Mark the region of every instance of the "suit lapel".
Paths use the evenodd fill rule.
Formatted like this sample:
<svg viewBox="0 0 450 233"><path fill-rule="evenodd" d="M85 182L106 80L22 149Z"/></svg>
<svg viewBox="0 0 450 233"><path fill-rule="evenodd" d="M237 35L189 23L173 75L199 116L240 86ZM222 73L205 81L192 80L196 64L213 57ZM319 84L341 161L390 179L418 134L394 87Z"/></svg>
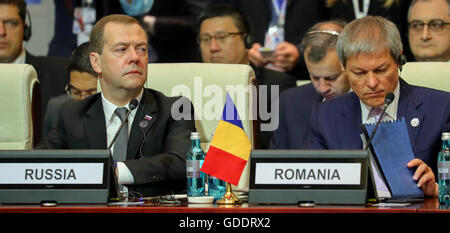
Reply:
<svg viewBox="0 0 450 233"><path fill-rule="evenodd" d="M421 109L422 101L416 98L412 93L412 89L413 87L401 79L400 80L400 95L399 104L397 112L397 118L404 117L407 127L411 145L414 145L418 133L423 125L424 115L423 111Z"/></svg>
<svg viewBox="0 0 450 233"><path fill-rule="evenodd" d="M144 93L132 124L132 128L130 133L128 146L127 153L127 159L133 159L137 157L139 149L144 138L144 134L148 137L149 132L153 125L156 121L158 117L158 106L155 97L148 89L144 89Z"/></svg>
<svg viewBox="0 0 450 233"><path fill-rule="evenodd" d="M345 137L340 138L343 148L352 148L356 149L358 148L363 149L362 141L360 136L362 132L361 131L361 126L362 122L361 115L361 108L359 100L355 93L351 92L347 106L346 104L342 109L341 115L341 119L336 122L340 124L340 128L339 132L347 132ZM346 141L350 144L344 145ZM352 137L350 141L348 137Z"/></svg>
<svg viewBox="0 0 450 233"><path fill-rule="evenodd" d="M101 101L101 96L99 95L83 117L82 122L85 132L88 143L90 149L107 149L106 134L106 125L104 113Z"/></svg>

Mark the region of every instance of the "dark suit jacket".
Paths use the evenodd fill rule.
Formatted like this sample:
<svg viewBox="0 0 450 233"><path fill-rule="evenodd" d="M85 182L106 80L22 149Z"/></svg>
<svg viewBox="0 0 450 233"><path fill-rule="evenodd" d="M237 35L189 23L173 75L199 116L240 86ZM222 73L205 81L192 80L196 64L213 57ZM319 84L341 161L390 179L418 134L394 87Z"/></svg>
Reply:
<svg viewBox="0 0 450 233"><path fill-rule="evenodd" d="M42 137L45 137L52 129L57 127L59 112L63 104L72 100L72 99L69 95L65 94L59 96L50 98L48 103L44 118L42 132Z"/></svg>
<svg viewBox="0 0 450 233"><path fill-rule="evenodd" d="M280 99L280 123L278 128L273 135L270 144L270 149L305 149L311 132L310 118L313 107L322 101L323 97L316 91L312 83L311 83L288 90L281 94Z"/></svg>
<svg viewBox="0 0 450 233"><path fill-rule="evenodd" d="M265 100L261 99L261 94L258 97L259 102L263 104L267 104L267 113L277 114L279 113L274 113L272 109L271 90L272 85L278 85L279 89L278 94L288 89L296 86L296 81L294 77L290 75L283 73L263 68L264 67L259 67L251 66L254 70L257 81L259 85L259 93L262 89L261 85L265 85L267 88L267 97ZM260 138L260 149L267 149L269 146L270 138L272 137L273 131L261 131ZM270 119L266 120L259 121L263 124L268 124L274 119ZM258 104L258 109L261 107ZM274 100L278 102L278 99Z"/></svg>
<svg viewBox="0 0 450 233"><path fill-rule="evenodd" d="M450 93L411 85L400 79L400 96L397 113L397 118L404 117L406 121L409 137L415 157L420 159L433 169L434 174L436 175L437 157L441 144L441 133L450 131ZM313 132L310 143L310 147L314 149L362 149L362 141L360 137L361 113L360 101L354 92L315 106L311 120ZM417 127L412 127L410 123L413 118L418 118L420 123Z"/></svg>
<svg viewBox="0 0 450 233"><path fill-rule="evenodd" d="M299 44L307 29L317 22L319 22L321 17L320 13L320 1L292 0L287 0L285 22L285 40L295 44ZM231 4L245 13L249 18L252 24L255 41L263 45L264 44L265 34L268 28L272 18L272 0L211 0L212 4Z"/></svg>
<svg viewBox="0 0 450 233"><path fill-rule="evenodd" d="M190 133L196 130L193 118L193 108L189 100L179 97L167 97L157 91L150 89L146 89L140 102L134 119L129 137L126 165L134 177L135 185L128 187L132 190L138 191L146 196L166 194L173 192L179 192L186 189L186 171L185 156L191 145L190 138ZM75 101L64 104L60 112L57 128L49 133L41 142L37 149L107 149L105 116L103 111L101 94L99 93L80 101ZM180 101L185 101L192 110L183 115L191 120L174 120L171 114L173 104L182 114L184 105L179 106ZM143 129L139 126L141 121L145 120L146 115L153 117ZM142 148L142 155L139 149Z"/></svg>
<svg viewBox="0 0 450 233"><path fill-rule="evenodd" d="M409 43L407 35L408 31L407 15L409 7L411 0L402 0L396 1L388 8L384 6L385 1L374 1L370 1L368 12L368 15L381 16L386 18L391 21L396 25L399 30L402 40L404 48L403 47L403 52L407 57L409 61L414 59L409 49ZM335 1L334 5L328 8L324 6L321 10L323 11L322 15L327 19L340 19L344 20L348 23L355 19L354 9L352 1L341 1ZM362 9L362 1L358 1L360 2L360 9Z"/></svg>
<svg viewBox="0 0 450 233"><path fill-rule="evenodd" d="M309 28L322 19L321 10L321 1L295 0L287 0L285 22L284 28L285 40L295 45L299 44L308 28ZM212 4L231 4L242 11L249 17L252 25L254 40L264 46L265 35L272 18L272 0L211 0ZM300 53L300 58L294 70L293 70L288 73L299 79L309 79L309 74L304 64L301 52Z"/></svg>
<svg viewBox="0 0 450 233"><path fill-rule="evenodd" d="M154 32L154 34L151 34L149 40L158 57L156 61L161 63L168 62L200 62L201 58L197 41L198 32L195 24L197 19L207 6L207 0L155 0L151 9L148 14L156 17Z"/></svg>
<svg viewBox="0 0 450 233"><path fill-rule="evenodd" d="M35 56L32 55L27 52L26 55L26 59L25 63L33 66L37 73L37 77L40 83L40 109L40 114L38 114L39 119L38 120L39 129L41 130L42 124L46 110L47 105L50 98L56 96L60 95L65 94L65 87L69 79L69 75L67 70L70 58L57 57ZM39 132L35 132L40 136L42 134Z"/></svg>

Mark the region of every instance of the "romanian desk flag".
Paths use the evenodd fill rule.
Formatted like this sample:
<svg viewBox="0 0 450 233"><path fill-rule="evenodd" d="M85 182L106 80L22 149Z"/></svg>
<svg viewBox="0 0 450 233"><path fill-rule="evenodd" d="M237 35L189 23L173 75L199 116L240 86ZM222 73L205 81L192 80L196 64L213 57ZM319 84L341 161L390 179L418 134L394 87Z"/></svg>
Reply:
<svg viewBox="0 0 450 233"><path fill-rule="evenodd" d="M237 185L250 154L251 148L251 144L243 128L243 126L236 108L228 93L227 93L225 106L223 111L222 118L219 122L214 134L208 151L205 158L201 171L205 173L216 177L234 185Z"/></svg>

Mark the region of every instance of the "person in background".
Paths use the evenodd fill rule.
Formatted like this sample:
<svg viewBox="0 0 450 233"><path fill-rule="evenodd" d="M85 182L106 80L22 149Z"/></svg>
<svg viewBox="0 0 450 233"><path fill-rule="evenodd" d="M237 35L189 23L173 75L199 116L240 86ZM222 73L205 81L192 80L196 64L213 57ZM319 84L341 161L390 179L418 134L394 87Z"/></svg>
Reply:
<svg viewBox="0 0 450 233"><path fill-rule="evenodd" d="M254 40L249 50L249 60L257 67L264 67L279 71L285 72L293 76L297 79L307 79L308 72L304 64L302 55L298 46L302 37L308 28L322 19L320 8L320 1L286 0L211 0L211 4L230 4L239 9L249 18L253 27ZM267 48L271 51L266 53L260 51L262 47Z"/></svg>
<svg viewBox="0 0 450 233"><path fill-rule="evenodd" d="M73 53L72 60L68 67L69 77L69 82L66 87L66 94L50 98L46 110L42 132L44 137L57 125L59 112L60 109L63 104L72 100L78 101L82 100L91 95L97 93L97 74L93 69L90 62L90 57L89 44L87 41L76 48Z"/></svg>
<svg viewBox="0 0 450 233"><path fill-rule="evenodd" d="M195 23L197 19L207 6L209 0L155 0L150 11L139 17L144 28L148 34L150 43L153 50L151 52L156 53L157 59L154 61L160 63L177 62L197 62L201 61L199 50L196 38L198 33L196 29Z"/></svg>
<svg viewBox="0 0 450 233"><path fill-rule="evenodd" d="M23 46L23 42L30 41L32 34L31 23L26 23L27 5L24 0L0 0L0 63L21 64L29 64L33 66L37 73L37 77L40 84L40 108L36 108L41 112L37 116L37 125L36 129L40 130L42 128L41 119L43 119L47 104L50 97L57 96L65 93L64 87L68 78L67 66L71 59L56 57L35 56L29 53ZM33 132L40 136L41 132Z"/></svg>
<svg viewBox="0 0 450 233"><path fill-rule="evenodd" d="M186 188L186 154L191 145L190 136L191 132L195 131L193 106L190 101L183 97L168 97L156 90L143 88L147 80L148 66L148 50L147 34L136 19L130 16L113 14L103 18L94 25L90 37L90 56L91 64L99 79L102 92L90 96L80 101L71 101L61 107L57 127L50 132L40 143L36 149L111 149L119 185L123 185L122 191L134 191L146 196L169 194L176 192L180 192ZM117 139L113 143L113 136L119 131ZM118 131L121 123L125 122L123 127ZM187 105L191 109L183 109Z"/></svg>
<svg viewBox="0 0 450 233"><path fill-rule="evenodd" d="M410 47L416 61L438 61L445 62L450 61L450 0L412 0L408 13L408 21L409 25L408 36Z"/></svg>
<svg viewBox="0 0 450 233"><path fill-rule="evenodd" d="M450 93L427 88L410 85L399 77L399 69L405 62L400 34L396 26L391 21L379 16L368 16L353 21L346 26L339 36L337 43L337 50L340 62L346 73L353 92L315 106L311 118L312 133L309 145L309 149L363 149L363 143L361 137L361 124L374 123L379 120L384 121L390 121L404 118L415 159L404 165L415 170L412 180L417 181L417 186L424 191L425 196L438 196L438 190L435 175L437 171L437 157L441 144L441 132L450 132ZM385 98L388 93L393 93L395 97L386 110L386 114L381 115L385 105Z"/></svg>
<svg viewBox="0 0 450 233"><path fill-rule="evenodd" d="M202 58L203 62L208 63L245 64L250 64L248 52L251 45L249 39L253 36L249 19L245 16L243 12L233 6L227 5L215 5L208 8L203 12L198 21L199 28L199 40ZM279 93L296 85L295 79L289 75L260 67L253 66L258 83L260 92L263 85L268 87L267 99L259 99L260 105L265 103L268 108L268 112L271 112L271 106L272 100L270 94L273 86L276 85L279 87ZM269 140L273 131L261 131L261 148L266 149L268 146ZM274 119L262 121L262 123L267 123Z"/></svg>
<svg viewBox="0 0 450 233"><path fill-rule="evenodd" d="M322 11L323 11L322 15L327 19L339 19L344 20L347 22L370 15L375 16L382 16L393 22L399 29L403 44L407 46L407 15L408 7L411 1L412 0L320 0L323 2ZM411 61L413 57L408 48L404 48L404 55Z"/></svg>
<svg viewBox="0 0 450 233"><path fill-rule="evenodd" d="M301 49L312 83L304 85L288 90L281 94L280 99L280 124L272 137L270 145L270 149L305 149L311 132L310 119L312 109L316 104L327 101L346 93L349 92L350 88L347 78L340 65L336 49L336 44L339 34L345 26L345 22L339 21L326 21L315 24L307 31L301 42Z"/></svg>

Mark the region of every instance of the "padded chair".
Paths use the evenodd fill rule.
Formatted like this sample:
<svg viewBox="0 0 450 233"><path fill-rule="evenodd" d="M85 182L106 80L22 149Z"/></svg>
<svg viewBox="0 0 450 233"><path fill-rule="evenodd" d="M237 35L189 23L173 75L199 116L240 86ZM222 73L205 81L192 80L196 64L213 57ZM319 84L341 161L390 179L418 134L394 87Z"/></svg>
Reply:
<svg viewBox="0 0 450 233"><path fill-rule="evenodd" d="M195 111L196 121L195 120L196 127L201 136L202 147L206 152L214 132L221 117L225 101L227 90L238 110L243 126L244 130L252 143L253 149L259 138L259 128L251 114L257 112L253 110L253 97L254 91L252 88L248 89L255 80L255 75L251 67L247 65L227 64L189 63L156 63L148 65L148 79L145 86L162 92L168 96L175 96L182 95L190 99L193 103ZM239 185L234 189L248 191L249 175L249 161L241 177ZM214 105L216 99L218 104Z"/></svg>
<svg viewBox="0 0 450 233"><path fill-rule="evenodd" d="M403 67L403 71L399 74L403 79L410 84L414 85L427 87L431 88L445 91L450 92L450 62L407 62Z"/></svg>
<svg viewBox="0 0 450 233"><path fill-rule="evenodd" d="M37 75L33 66L25 64L0 64L0 94L1 92L0 105L1 110L0 119L0 149L5 150L31 150L34 143L38 143L33 139L33 135L40 126L36 122L35 116L39 114L39 111L32 111L40 108L37 106L37 102L33 103L33 99L40 99L35 95L39 93Z"/></svg>

